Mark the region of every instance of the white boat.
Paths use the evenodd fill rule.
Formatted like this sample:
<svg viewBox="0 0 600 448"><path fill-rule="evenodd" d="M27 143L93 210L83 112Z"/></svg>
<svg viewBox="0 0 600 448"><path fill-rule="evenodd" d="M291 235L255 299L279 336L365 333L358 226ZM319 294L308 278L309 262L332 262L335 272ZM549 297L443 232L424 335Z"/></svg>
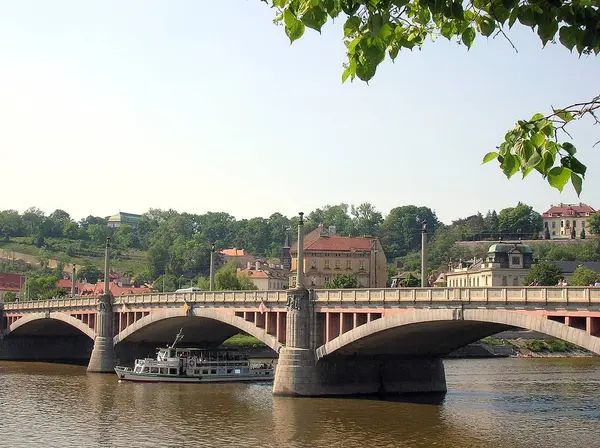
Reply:
<svg viewBox="0 0 600 448"><path fill-rule="evenodd" d="M135 359L134 368L119 366L115 367L115 371L120 381L150 382L193 383L226 382L269 381L274 380L275 368L272 362L253 362L244 351L225 350L194 348L179 348L175 346L183 337L181 329L172 345L165 348L160 348L156 358Z"/></svg>

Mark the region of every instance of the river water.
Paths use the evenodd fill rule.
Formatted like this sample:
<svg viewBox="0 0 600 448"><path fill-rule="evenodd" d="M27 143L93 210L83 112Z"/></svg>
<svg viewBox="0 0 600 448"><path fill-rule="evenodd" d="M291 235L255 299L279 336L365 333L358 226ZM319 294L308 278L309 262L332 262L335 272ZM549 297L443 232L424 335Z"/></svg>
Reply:
<svg viewBox="0 0 600 448"><path fill-rule="evenodd" d="M342 447L492 447L496 448L537 447L600 447L600 358L542 359L504 359L445 361L449 393L437 400L383 401L372 399L300 399L272 397L270 384L203 384L199 385L118 383L116 375L87 375L84 367L52 364L0 362L0 446L15 447Z"/></svg>

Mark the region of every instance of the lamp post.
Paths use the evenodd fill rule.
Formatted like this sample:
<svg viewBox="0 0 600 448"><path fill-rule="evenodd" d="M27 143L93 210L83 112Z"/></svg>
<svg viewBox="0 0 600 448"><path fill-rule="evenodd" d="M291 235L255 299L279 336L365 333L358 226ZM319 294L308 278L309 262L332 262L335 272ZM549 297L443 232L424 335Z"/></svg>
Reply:
<svg viewBox="0 0 600 448"><path fill-rule="evenodd" d="M429 287L428 281L427 268L428 270L427 263L427 241L428 237L427 230L427 222L424 220L422 223L422 252L421 275L421 287Z"/></svg>
<svg viewBox="0 0 600 448"><path fill-rule="evenodd" d="M110 263L109 259L110 253L110 237L107 237L106 240L105 256L104 289L104 295L110 295L110 277L109 273L110 269Z"/></svg>
<svg viewBox="0 0 600 448"><path fill-rule="evenodd" d="M214 289L214 258L215 246L214 242L211 246L210 257L210 262L209 283L209 291L213 291Z"/></svg>
<svg viewBox="0 0 600 448"><path fill-rule="evenodd" d="M72 269L72 282L71 293L71 297L74 298L76 294L76 266L77 265L73 264Z"/></svg>
<svg viewBox="0 0 600 448"><path fill-rule="evenodd" d="M298 236L297 259L297 271L296 288L299 289L304 287L304 229L303 231L304 225L303 212L299 212L298 232Z"/></svg>
<svg viewBox="0 0 600 448"><path fill-rule="evenodd" d="M181 275L178 280L178 289L182 288L181 287L181 281L184 277L184 275Z"/></svg>

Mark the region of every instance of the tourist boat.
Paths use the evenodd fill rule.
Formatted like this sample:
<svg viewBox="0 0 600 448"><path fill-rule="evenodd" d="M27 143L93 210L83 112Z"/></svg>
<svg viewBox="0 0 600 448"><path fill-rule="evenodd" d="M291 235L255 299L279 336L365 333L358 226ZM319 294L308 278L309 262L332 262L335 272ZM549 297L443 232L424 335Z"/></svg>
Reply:
<svg viewBox="0 0 600 448"><path fill-rule="evenodd" d="M175 346L183 337L181 329L171 346L160 348L156 358L135 359L134 368L118 366L114 369L120 381L149 382L197 383L224 382L273 381L275 370L272 362L253 362L246 353L233 350L224 350L193 348L179 348Z"/></svg>

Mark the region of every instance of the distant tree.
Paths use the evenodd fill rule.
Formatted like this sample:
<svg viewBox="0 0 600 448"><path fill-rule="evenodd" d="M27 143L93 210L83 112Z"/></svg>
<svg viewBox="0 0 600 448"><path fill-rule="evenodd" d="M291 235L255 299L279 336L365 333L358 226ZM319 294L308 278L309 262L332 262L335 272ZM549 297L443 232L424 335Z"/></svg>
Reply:
<svg viewBox="0 0 600 448"><path fill-rule="evenodd" d="M586 286L593 285L600 277L600 273L597 272L584 266L578 266L575 270L572 276L570 281L571 285L576 286Z"/></svg>
<svg viewBox="0 0 600 448"><path fill-rule="evenodd" d="M386 285L387 287L391 286L392 281L392 277L396 276L398 273L398 268L393 264L388 264L387 267L387 280Z"/></svg>
<svg viewBox="0 0 600 448"><path fill-rule="evenodd" d="M201 276L197 278L196 287L204 291L209 291L210 289L210 281L209 277Z"/></svg>
<svg viewBox="0 0 600 448"><path fill-rule="evenodd" d="M176 276L168 274L163 274L156 279L153 284L152 289L159 292L173 292L178 289L178 280L179 280Z"/></svg>
<svg viewBox="0 0 600 448"><path fill-rule="evenodd" d="M322 208L318 208L310 213L307 219L317 225L322 224L325 229L334 226L337 234L344 236L352 235L353 231L353 223L351 218L348 213L349 208L348 204L343 203L336 205L327 205Z"/></svg>
<svg viewBox="0 0 600 448"><path fill-rule="evenodd" d="M359 288L358 280L355 276L347 275L342 275L334 276L330 282L325 282L325 289L352 289Z"/></svg>
<svg viewBox="0 0 600 448"><path fill-rule="evenodd" d="M420 287L422 282L411 273L409 273L407 277L403 279L399 282L399 286L402 287L411 288Z"/></svg>
<svg viewBox="0 0 600 448"><path fill-rule="evenodd" d="M582 229L580 233L580 239L582 239L582 240L586 239L586 235L585 228L582 228Z"/></svg>
<svg viewBox="0 0 600 448"><path fill-rule="evenodd" d="M3 301L6 303L15 302L17 297L15 292L11 291L7 291L4 295L3 297Z"/></svg>
<svg viewBox="0 0 600 448"><path fill-rule="evenodd" d="M4 210L0 212L0 237L6 241L12 236L24 236L25 227L22 218L19 213L15 210Z"/></svg>
<svg viewBox="0 0 600 448"><path fill-rule="evenodd" d="M576 232L575 227L572 227L570 235L571 239L576 239Z"/></svg>
<svg viewBox="0 0 600 448"><path fill-rule="evenodd" d="M561 278L563 277L561 270L556 266L554 264L542 262L533 266L525 277L523 285L529 285L535 282L540 286L556 286Z"/></svg>
<svg viewBox="0 0 600 448"><path fill-rule="evenodd" d="M64 295L66 293L61 289L57 288L56 285L59 279L56 275L52 275L50 276L30 276L27 280L24 287L28 300L42 300Z"/></svg>
<svg viewBox="0 0 600 448"><path fill-rule="evenodd" d="M550 232L548 228L549 227L546 227L544 233L544 239L549 240L551 239Z"/></svg>
<svg viewBox="0 0 600 448"><path fill-rule="evenodd" d="M386 255L391 259L406 255L409 251L420 249L421 239L422 221L426 221L428 233L430 238L434 236L439 224L437 217L433 211L427 207L418 207L411 205L393 208L388 214L380 226L380 237Z"/></svg>
<svg viewBox="0 0 600 448"><path fill-rule="evenodd" d="M48 268L49 262L49 255L46 249L42 248L38 251L37 260L39 264L41 269L44 270Z"/></svg>
<svg viewBox="0 0 600 448"><path fill-rule="evenodd" d="M80 280L85 280L89 283L94 284L99 280L103 278L104 276L103 272L95 266L87 263L77 271L77 278Z"/></svg>
<svg viewBox="0 0 600 448"><path fill-rule="evenodd" d="M520 234L527 238L536 236L542 229L542 220L540 214L535 212L531 206L519 202L516 206L503 209L498 215L499 227L499 232L510 237L516 237Z"/></svg>
<svg viewBox="0 0 600 448"><path fill-rule="evenodd" d="M238 289L241 290L258 290L258 288L252 281L249 274L245 272L243 273L238 273L237 275L238 285Z"/></svg>
<svg viewBox="0 0 600 448"><path fill-rule="evenodd" d="M600 235L600 212L597 212L588 220L590 232L596 235Z"/></svg>
<svg viewBox="0 0 600 448"><path fill-rule="evenodd" d="M369 236L373 237L378 235L379 227L383 221L382 214L376 210L372 204L368 203L363 203L355 207L353 204L351 207L351 213L353 217L353 234L359 236Z"/></svg>
<svg viewBox="0 0 600 448"><path fill-rule="evenodd" d="M498 233L499 229L499 223L498 216L495 210L491 211L488 211L484 219L484 223L485 229L487 233L491 239L495 239Z"/></svg>

